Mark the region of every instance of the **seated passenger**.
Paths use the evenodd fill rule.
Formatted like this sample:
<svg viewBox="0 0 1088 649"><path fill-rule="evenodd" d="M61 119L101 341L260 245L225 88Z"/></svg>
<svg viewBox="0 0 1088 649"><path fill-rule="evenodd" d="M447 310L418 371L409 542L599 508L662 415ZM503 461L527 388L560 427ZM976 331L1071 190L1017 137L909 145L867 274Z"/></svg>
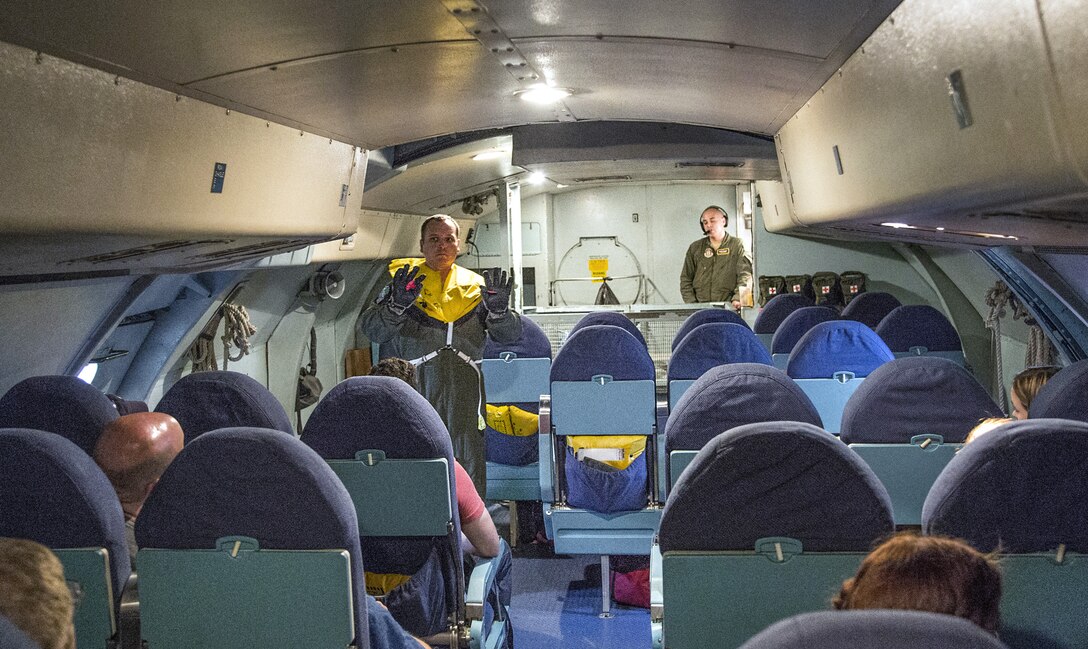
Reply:
<svg viewBox="0 0 1088 649"><path fill-rule="evenodd" d="M76 649L73 619L73 598L64 577L63 565L48 548L35 542L23 539L0 538L0 613L42 649Z"/></svg>
<svg viewBox="0 0 1088 649"><path fill-rule="evenodd" d="M184 434L178 422L171 415L155 412L142 412L122 416L106 425L96 444L93 457L110 481L118 495L124 514L128 549L133 568L138 547L135 540L135 521L146 499L164 471L183 447Z"/></svg>
<svg viewBox="0 0 1088 649"><path fill-rule="evenodd" d="M840 592L833 600L833 608L840 610L863 609L906 609L948 614L968 619L991 633L996 633L1000 623L1001 576L995 559L976 550L964 542L953 538L902 533L891 537L879 545L864 559L855 576L844 581Z"/></svg>
<svg viewBox="0 0 1088 649"><path fill-rule="evenodd" d="M983 419L970 431L964 441L964 444L970 443L985 434L1004 424L1015 421L1015 418L1008 418L993 417Z"/></svg>
<svg viewBox="0 0 1088 649"><path fill-rule="evenodd" d="M1029 407L1039 391L1061 368L1054 366L1038 366L1026 368L1016 375L1011 383L1010 398L1013 407L1012 418L1019 420L1027 419Z"/></svg>

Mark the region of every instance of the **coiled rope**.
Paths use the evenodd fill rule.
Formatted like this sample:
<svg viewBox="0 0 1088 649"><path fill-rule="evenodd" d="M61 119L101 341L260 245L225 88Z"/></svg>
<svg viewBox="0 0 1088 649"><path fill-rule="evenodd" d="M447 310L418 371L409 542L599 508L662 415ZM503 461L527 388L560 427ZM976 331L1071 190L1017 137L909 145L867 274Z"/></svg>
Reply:
<svg viewBox="0 0 1088 649"><path fill-rule="evenodd" d="M218 370L214 340L221 323L225 324L222 338L224 360L222 370L227 370L228 362L236 362L249 353L249 338L256 333L256 328L252 325L245 307L229 303L224 303L203 329L187 352L193 366L193 372ZM230 350L232 345L239 350L237 355L231 355Z"/></svg>
<svg viewBox="0 0 1088 649"><path fill-rule="evenodd" d="M1057 361L1057 353L1042 328L1004 282L998 281L986 293L986 303L990 310L984 324L991 332L991 354L995 363L994 384L991 392L1003 407L1007 406L1007 395L1002 378L1004 376L1001 351L1001 320L1006 314L1006 306L1012 309L1013 320L1023 320L1029 328L1024 367L1055 365Z"/></svg>

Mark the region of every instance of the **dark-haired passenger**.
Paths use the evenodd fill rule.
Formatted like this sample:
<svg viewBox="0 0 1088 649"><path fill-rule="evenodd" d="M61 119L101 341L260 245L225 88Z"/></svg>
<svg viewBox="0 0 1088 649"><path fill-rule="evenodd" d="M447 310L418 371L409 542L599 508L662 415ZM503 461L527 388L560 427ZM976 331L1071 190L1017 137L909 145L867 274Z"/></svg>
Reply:
<svg viewBox="0 0 1088 649"><path fill-rule="evenodd" d="M991 633L996 633L1000 623L1001 576L995 559L978 551L959 539L936 536L922 536L909 532L895 535L882 542L864 559L855 576L843 582L840 593L833 599L833 608L840 610L863 609L905 609L947 614L968 619Z"/></svg>

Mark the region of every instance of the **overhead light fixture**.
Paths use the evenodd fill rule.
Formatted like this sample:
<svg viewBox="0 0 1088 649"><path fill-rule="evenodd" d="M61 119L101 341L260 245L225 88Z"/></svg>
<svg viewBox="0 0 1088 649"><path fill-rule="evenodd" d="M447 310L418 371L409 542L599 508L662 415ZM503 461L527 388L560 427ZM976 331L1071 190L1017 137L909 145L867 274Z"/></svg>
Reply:
<svg viewBox="0 0 1088 649"><path fill-rule="evenodd" d="M905 223L887 222L879 224L884 227L888 227L896 229L917 229L916 227Z"/></svg>
<svg viewBox="0 0 1088 649"><path fill-rule="evenodd" d="M480 152L473 156L472 155L472 160L477 161L485 161L497 159L507 155L507 151L500 149L493 149Z"/></svg>
<svg viewBox="0 0 1088 649"><path fill-rule="evenodd" d="M543 105L556 103L574 94L570 89L566 88L551 86L541 83L513 93L524 101Z"/></svg>
<svg viewBox="0 0 1088 649"><path fill-rule="evenodd" d="M530 184L537 185L542 184L546 180L546 176L541 172L533 172L526 178L526 182Z"/></svg>
<svg viewBox="0 0 1088 649"><path fill-rule="evenodd" d="M556 188L559 189L565 188L569 186L568 185L561 183L556 183Z"/></svg>

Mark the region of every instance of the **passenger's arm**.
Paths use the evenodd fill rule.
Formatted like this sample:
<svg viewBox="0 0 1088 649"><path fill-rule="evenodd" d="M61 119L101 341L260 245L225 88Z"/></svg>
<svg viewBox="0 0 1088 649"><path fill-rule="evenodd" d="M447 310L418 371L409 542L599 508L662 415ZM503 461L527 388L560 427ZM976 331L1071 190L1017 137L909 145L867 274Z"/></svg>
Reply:
<svg viewBox="0 0 1088 649"><path fill-rule="evenodd" d="M684 303L695 303L696 299L693 284L693 280L695 272L695 261L690 253L690 249L685 255L684 263L682 269L680 279L680 290Z"/></svg>
<svg viewBox="0 0 1088 649"><path fill-rule="evenodd" d="M408 317L405 313L397 314L390 309L387 302L371 305L361 316L358 325L358 330L374 343L384 343L393 339L400 331L401 327Z"/></svg>
<svg viewBox="0 0 1088 649"><path fill-rule="evenodd" d="M393 618L384 605L367 594L367 609L369 636L369 646L387 649L415 649L416 644L424 649L431 649L428 644L406 632Z"/></svg>
<svg viewBox="0 0 1088 649"><path fill-rule="evenodd" d="M752 278L752 264L750 259L746 253L743 242L738 239L736 252L739 256L739 260L737 263L737 285L746 285L750 283Z"/></svg>
<svg viewBox="0 0 1088 649"><path fill-rule="evenodd" d="M462 548L471 554L484 558L492 558L498 556L500 549L500 540L495 525L489 513L485 510L479 517L468 523L462 522L462 532L470 546Z"/></svg>
<svg viewBox="0 0 1088 649"><path fill-rule="evenodd" d="M506 344L515 342L520 338L522 330L521 316L516 312L511 309L506 311L506 313L497 317L493 317L489 314L485 319L485 326L489 334L496 342Z"/></svg>

